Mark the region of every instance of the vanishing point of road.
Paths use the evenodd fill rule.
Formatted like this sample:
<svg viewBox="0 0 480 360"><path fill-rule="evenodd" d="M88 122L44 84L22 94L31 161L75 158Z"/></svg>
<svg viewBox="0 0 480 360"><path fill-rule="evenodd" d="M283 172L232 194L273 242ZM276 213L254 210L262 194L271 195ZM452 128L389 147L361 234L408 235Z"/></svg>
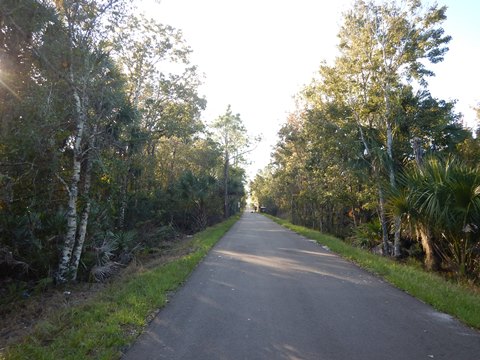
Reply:
<svg viewBox="0 0 480 360"><path fill-rule="evenodd" d="M276 224L260 214L245 213L242 217L212 250L170 302L157 316L126 354L123 359L213 360L218 359L239 360L271 359L360 360L412 360L421 359L480 360L480 333L465 326L446 314L441 313L332 253L319 245Z"/></svg>

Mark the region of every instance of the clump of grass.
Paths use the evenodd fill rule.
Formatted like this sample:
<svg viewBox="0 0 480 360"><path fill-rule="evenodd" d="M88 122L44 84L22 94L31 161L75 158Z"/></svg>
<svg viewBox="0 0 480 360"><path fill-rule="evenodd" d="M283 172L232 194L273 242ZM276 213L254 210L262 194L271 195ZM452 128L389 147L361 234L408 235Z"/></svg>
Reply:
<svg viewBox="0 0 480 360"><path fill-rule="evenodd" d="M380 276L398 288L431 305L438 310L454 316L469 326L480 329L480 298L478 290L464 284L448 280L438 274L424 271L418 264L402 263L389 258L379 256L362 249L353 247L339 239L301 226L294 225L284 220L266 215L279 224L310 239L315 240L319 243L329 248L334 252L355 263L365 269Z"/></svg>
<svg viewBox="0 0 480 360"><path fill-rule="evenodd" d="M164 265L135 274L130 275L125 281L114 283L103 292L87 303L61 311L37 325L33 333L20 343L7 348L4 354L0 354L0 359L100 359L119 359L123 352L137 337L156 311L165 305L168 294L179 287L210 249L230 228L239 218L235 217L195 235L192 244L191 252Z"/></svg>

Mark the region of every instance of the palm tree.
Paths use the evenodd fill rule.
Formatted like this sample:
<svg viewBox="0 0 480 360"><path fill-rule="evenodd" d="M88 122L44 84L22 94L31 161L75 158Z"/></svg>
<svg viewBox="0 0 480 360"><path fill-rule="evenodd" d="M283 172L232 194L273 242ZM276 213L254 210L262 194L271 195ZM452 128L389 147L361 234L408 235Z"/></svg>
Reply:
<svg viewBox="0 0 480 360"><path fill-rule="evenodd" d="M475 255L472 250L480 241L480 193L480 168L468 166L457 160L451 159L443 160L436 157L431 157L421 166L417 166L407 169L401 177L400 182L402 186L390 196L389 207L392 214L402 215L420 240L425 252L425 267L433 271L438 265L435 255L436 250L441 252L443 257L456 271L461 276L467 275L473 268Z"/></svg>
<svg viewBox="0 0 480 360"><path fill-rule="evenodd" d="M418 195L423 184L422 173L413 168L406 172L400 174L398 178L398 187L390 189L387 204L387 210L392 218L401 217L404 225L404 231L420 241L425 255L424 260L424 266L429 271L438 270L440 266L440 258L438 255L438 246L436 250L433 235L433 225L429 219L424 216L419 210L417 205L418 201Z"/></svg>

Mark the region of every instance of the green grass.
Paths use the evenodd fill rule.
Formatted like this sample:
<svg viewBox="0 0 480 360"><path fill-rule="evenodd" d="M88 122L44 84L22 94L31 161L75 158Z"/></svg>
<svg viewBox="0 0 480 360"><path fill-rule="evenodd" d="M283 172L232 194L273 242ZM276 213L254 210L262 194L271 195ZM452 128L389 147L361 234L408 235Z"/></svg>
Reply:
<svg viewBox="0 0 480 360"><path fill-rule="evenodd" d="M237 216L195 235L191 244L192 250L189 254L153 269L131 275L122 282L115 282L105 291L86 303L57 313L53 317L38 324L33 333L22 342L8 348L0 358L10 359L119 359L122 351L127 348L141 332L154 312L165 305L168 293L178 288L215 243L223 236L238 219Z"/></svg>
<svg viewBox="0 0 480 360"><path fill-rule="evenodd" d="M266 215L279 224L291 230L328 247L329 249L365 269L380 276L398 288L431 305L438 310L454 316L469 326L480 329L480 293L477 288L448 280L438 274L427 272L417 265L401 263L389 258L379 256L358 248L353 247L339 239L310 229L292 224L284 220Z"/></svg>

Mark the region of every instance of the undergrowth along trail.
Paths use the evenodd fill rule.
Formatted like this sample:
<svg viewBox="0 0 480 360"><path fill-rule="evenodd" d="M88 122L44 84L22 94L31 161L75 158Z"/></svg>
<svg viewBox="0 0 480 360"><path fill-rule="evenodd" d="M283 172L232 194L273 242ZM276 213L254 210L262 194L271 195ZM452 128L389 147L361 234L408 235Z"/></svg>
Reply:
<svg viewBox="0 0 480 360"><path fill-rule="evenodd" d="M26 359L63 359L67 360L84 359L118 359L127 348L137 337L159 309L166 304L168 295L179 287L218 240L232 227L240 216L235 216L222 223L209 228L195 235L190 245L189 253L160 266L130 275L121 282L117 281L86 303L60 311L36 325L34 332L20 343L8 347L0 356L1 360Z"/></svg>

